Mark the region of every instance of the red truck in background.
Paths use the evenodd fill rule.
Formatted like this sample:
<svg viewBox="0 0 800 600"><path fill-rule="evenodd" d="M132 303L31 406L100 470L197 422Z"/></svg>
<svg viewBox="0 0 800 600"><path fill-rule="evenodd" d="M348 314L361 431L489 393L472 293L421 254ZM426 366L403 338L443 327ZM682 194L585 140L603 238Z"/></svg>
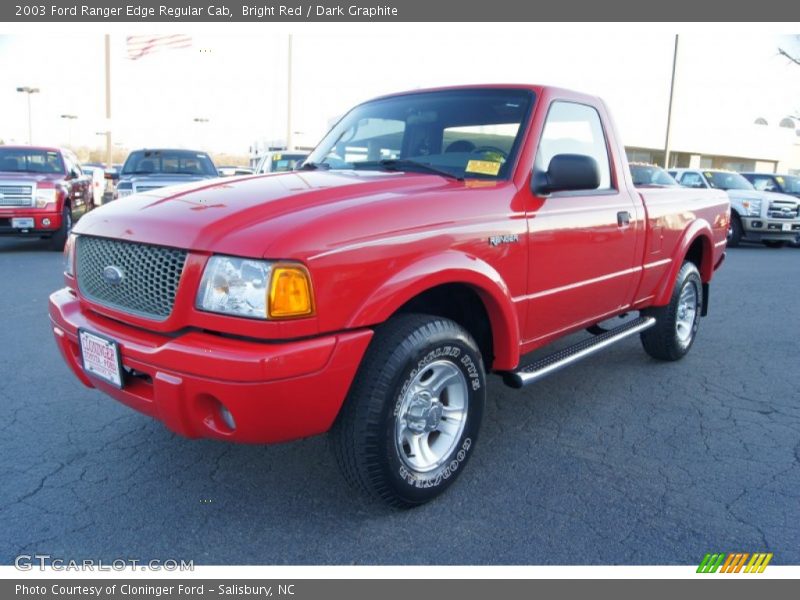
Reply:
<svg viewBox="0 0 800 600"><path fill-rule="evenodd" d="M0 235L36 236L50 239L52 250L62 250L73 223L94 206L91 178L82 172L78 159L72 152L60 148L24 146L0 146Z"/></svg>
<svg viewBox="0 0 800 600"><path fill-rule="evenodd" d="M730 214L725 192L653 186L636 189L605 104L594 97L556 88L530 85L494 85L417 91L384 97L359 105L341 119L297 172L219 180L149 191L91 212L76 227L66 246L66 286L49 298L52 327L62 355L81 382L161 421L180 435L250 443L280 442L331 431L337 459L348 482L394 506L414 506L430 500L452 484L475 449L490 372L500 373L507 384L518 388L630 336L639 335L647 353L660 360L680 360L693 345L701 315L707 314L711 276L723 261ZM570 347L534 360L526 355L564 336L586 329L591 333Z"/></svg>

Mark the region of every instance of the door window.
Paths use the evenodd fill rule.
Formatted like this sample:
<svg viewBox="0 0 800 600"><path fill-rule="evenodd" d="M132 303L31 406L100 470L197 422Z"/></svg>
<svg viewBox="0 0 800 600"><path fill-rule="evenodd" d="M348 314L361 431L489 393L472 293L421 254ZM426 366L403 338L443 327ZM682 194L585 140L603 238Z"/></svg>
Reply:
<svg viewBox="0 0 800 600"><path fill-rule="evenodd" d="M551 104L539 145L535 166L536 171L546 172L552 158L559 154L578 154L593 157L597 164L600 178L599 190L611 189L610 165L607 144L599 114L593 107L572 102L556 101Z"/></svg>

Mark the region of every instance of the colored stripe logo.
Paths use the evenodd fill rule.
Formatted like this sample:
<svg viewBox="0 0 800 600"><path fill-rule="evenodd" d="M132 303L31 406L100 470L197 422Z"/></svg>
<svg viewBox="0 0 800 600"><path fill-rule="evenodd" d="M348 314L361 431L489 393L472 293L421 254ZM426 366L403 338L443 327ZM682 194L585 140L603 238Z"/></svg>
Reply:
<svg viewBox="0 0 800 600"><path fill-rule="evenodd" d="M707 553L696 570L697 573L738 573L742 572L747 573L763 573L773 556L773 553Z"/></svg>

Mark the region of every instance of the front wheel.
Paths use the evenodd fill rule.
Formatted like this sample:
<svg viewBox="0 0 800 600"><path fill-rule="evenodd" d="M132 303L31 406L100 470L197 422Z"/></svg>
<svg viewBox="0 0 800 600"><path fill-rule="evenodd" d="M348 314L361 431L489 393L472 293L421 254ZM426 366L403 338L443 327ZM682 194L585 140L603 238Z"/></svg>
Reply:
<svg viewBox="0 0 800 600"><path fill-rule="evenodd" d="M70 206L65 203L62 212L61 228L50 238L50 249L56 251L63 251L67 239L72 229L73 224Z"/></svg>
<svg viewBox="0 0 800 600"><path fill-rule="evenodd" d="M697 268L692 262L685 262L678 274L669 304L662 307L656 307L642 311L643 315L656 317L656 325L639 334L645 351L654 358L667 361L676 361L687 354L693 343L698 329L703 300L702 281Z"/></svg>
<svg viewBox="0 0 800 600"><path fill-rule="evenodd" d="M484 408L486 380L482 358L476 343L467 331L451 320L428 315L404 314L393 318L377 330L344 406L332 431L333 447L343 475L355 487L396 507L412 507L429 501L445 491L462 471L475 446Z"/></svg>
<svg viewBox="0 0 800 600"><path fill-rule="evenodd" d="M730 223L727 238L727 247L739 247L743 234L743 229L741 221L737 214L731 214Z"/></svg>

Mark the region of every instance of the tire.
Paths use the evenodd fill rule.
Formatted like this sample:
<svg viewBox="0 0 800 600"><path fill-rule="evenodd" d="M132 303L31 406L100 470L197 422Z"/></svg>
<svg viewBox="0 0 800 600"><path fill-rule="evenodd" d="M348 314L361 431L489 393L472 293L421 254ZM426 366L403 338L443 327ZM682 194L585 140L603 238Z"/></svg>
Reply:
<svg viewBox="0 0 800 600"><path fill-rule="evenodd" d="M71 211L69 206L65 204L62 210L62 223L61 227L50 239L50 249L54 251L63 251L67 238L71 231L73 223Z"/></svg>
<svg viewBox="0 0 800 600"><path fill-rule="evenodd" d="M653 358L666 361L677 361L688 353L695 339L699 324L700 315L702 310L703 296L702 282L696 266L687 260L679 271L669 304L662 307L656 307L642 311L643 315L656 317L656 325L642 332L640 336L645 351Z"/></svg>
<svg viewBox="0 0 800 600"><path fill-rule="evenodd" d="M762 242L766 247L776 249L783 248L786 244L786 242L778 240L763 240Z"/></svg>
<svg viewBox="0 0 800 600"><path fill-rule="evenodd" d="M739 247L743 234L743 230L740 218L737 214L733 213L731 217L730 225L727 238L727 247Z"/></svg>
<svg viewBox="0 0 800 600"><path fill-rule="evenodd" d="M451 320L422 314L403 314L395 317L377 329L345 403L331 432L333 446L342 474L352 486L394 507L409 508L428 502L445 491L463 470L475 447L485 404L486 377L482 358L476 342L461 326Z"/></svg>

